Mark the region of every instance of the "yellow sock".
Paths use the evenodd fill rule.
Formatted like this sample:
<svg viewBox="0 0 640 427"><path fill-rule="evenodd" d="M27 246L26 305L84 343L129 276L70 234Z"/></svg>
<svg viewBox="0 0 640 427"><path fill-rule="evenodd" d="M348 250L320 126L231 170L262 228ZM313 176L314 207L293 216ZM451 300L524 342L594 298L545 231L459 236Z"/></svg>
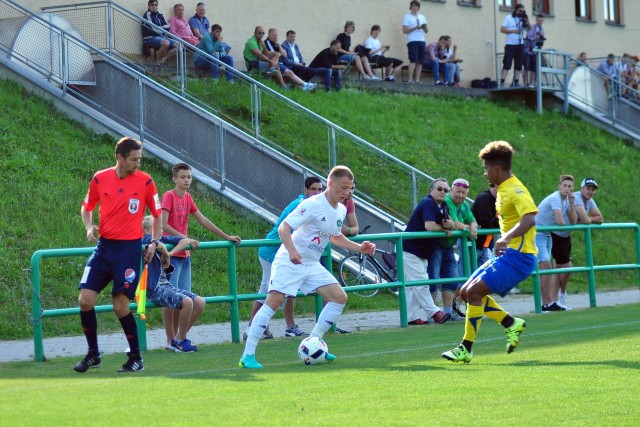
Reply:
<svg viewBox="0 0 640 427"><path fill-rule="evenodd" d="M488 295L483 298L484 315L494 320L499 323L503 322L501 321L509 314L490 296Z"/></svg>
<svg viewBox="0 0 640 427"><path fill-rule="evenodd" d="M465 331L463 339L467 341L474 342L476 338L477 332L479 330L484 313L484 305L476 306L468 304L467 309L465 323Z"/></svg>

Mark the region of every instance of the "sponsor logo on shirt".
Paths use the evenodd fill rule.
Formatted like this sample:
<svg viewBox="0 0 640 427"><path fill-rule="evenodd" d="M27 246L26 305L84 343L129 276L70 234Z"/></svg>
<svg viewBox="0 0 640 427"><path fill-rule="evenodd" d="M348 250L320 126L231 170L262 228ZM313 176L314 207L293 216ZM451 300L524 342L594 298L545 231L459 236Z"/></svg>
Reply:
<svg viewBox="0 0 640 427"><path fill-rule="evenodd" d="M322 217L321 222L326 222L326 218L324 217Z"/></svg>
<svg viewBox="0 0 640 427"><path fill-rule="evenodd" d="M133 199L133 198L129 200L129 202L128 209L131 214L135 214L138 212L140 205L140 200L138 199Z"/></svg>
<svg viewBox="0 0 640 427"><path fill-rule="evenodd" d="M300 210L299 213L300 215L304 215L305 211L306 213L306 208L304 208Z"/></svg>
<svg viewBox="0 0 640 427"><path fill-rule="evenodd" d="M131 268L129 268L125 270L124 277L125 281L124 288L128 288L131 283L135 280L136 276L136 271Z"/></svg>

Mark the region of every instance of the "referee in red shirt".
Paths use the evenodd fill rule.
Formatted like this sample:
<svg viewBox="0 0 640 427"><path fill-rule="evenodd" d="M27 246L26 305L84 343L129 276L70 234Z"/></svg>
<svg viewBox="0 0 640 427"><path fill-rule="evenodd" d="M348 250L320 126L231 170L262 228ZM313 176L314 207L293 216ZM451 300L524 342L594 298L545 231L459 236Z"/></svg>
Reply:
<svg viewBox="0 0 640 427"><path fill-rule="evenodd" d="M79 287L79 300L81 324L88 343L88 354L73 367L76 372L83 372L100 366L101 360L97 337L97 321L95 306L98 294L112 282L113 309L121 324L129 345L128 360L118 372L132 372L144 370L140 353L136 322L129 308L130 301L134 299L140 273L143 231L141 225L146 206L153 217L153 240L144 254L146 263L151 260L157 247L157 240L161 235L161 208L155 184L150 175L138 170L142 157L142 143L132 138L124 137L117 142L115 152L116 166L95 173L81 207L81 216L86 229L87 240L98 244L86 265ZM99 203L99 227L93 221L93 211Z"/></svg>

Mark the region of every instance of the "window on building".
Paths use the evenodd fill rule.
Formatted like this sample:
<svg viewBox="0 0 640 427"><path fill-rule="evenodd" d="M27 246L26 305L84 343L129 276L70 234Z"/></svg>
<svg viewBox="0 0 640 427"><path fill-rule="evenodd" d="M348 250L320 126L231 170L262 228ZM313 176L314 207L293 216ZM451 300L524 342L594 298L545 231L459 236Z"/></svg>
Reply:
<svg viewBox="0 0 640 427"><path fill-rule="evenodd" d="M594 21L593 6L593 0L575 0L576 18L582 20Z"/></svg>
<svg viewBox="0 0 640 427"><path fill-rule="evenodd" d="M481 1L479 0L457 0L457 4L459 5L468 6L477 6L477 7L481 6Z"/></svg>
<svg viewBox="0 0 640 427"><path fill-rule="evenodd" d="M502 10L513 10L516 4L517 4L516 0L498 0L499 8Z"/></svg>
<svg viewBox="0 0 640 427"><path fill-rule="evenodd" d="M552 15L552 0L532 0L532 13L534 16L539 14L548 15Z"/></svg>
<svg viewBox="0 0 640 427"><path fill-rule="evenodd" d="M604 21L610 24L621 25L623 24L622 16L622 0L604 0Z"/></svg>

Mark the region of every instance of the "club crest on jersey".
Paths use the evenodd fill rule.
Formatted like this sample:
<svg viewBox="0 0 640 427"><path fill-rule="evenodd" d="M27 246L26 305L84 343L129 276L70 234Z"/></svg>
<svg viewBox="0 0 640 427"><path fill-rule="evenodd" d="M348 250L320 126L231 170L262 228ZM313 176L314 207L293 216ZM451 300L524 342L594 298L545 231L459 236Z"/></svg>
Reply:
<svg viewBox="0 0 640 427"><path fill-rule="evenodd" d="M301 215L302 215L306 212L306 208L304 208L300 210L299 213Z"/></svg>
<svg viewBox="0 0 640 427"><path fill-rule="evenodd" d="M342 226L343 222L342 220L338 219L337 222L337 226L340 227Z"/></svg>
<svg viewBox="0 0 640 427"><path fill-rule="evenodd" d="M140 200L138 199L133 199L133 198L129 200L128 209L131 214L137 214L140 206Z"/></svg>
<svg viewBox="0 0 640 427"><path fill-rule="evenodd" d="M126 285L131 283L135 280L136 276L136 274L135 270L129 268L125 270L124 277Z"/></svg>

